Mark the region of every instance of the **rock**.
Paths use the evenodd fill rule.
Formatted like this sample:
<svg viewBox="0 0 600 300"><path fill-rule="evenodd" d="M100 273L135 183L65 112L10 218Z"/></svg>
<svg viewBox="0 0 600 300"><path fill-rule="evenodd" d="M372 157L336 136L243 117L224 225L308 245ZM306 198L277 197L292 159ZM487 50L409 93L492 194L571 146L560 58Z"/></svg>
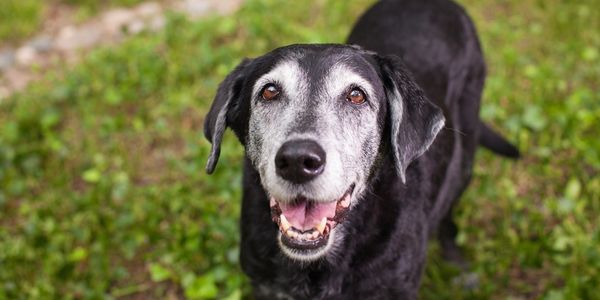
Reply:
<svg viewBox="0 0 600 300"><path fill-rule="evenodd" d="M66 26L61 29L56 39L56 46L57 48L62 50L66 50L74 48L73 43L74 38L75 40L76 30L74 26Z"/></svg>
<svg viewBox="0 0 600 300"><path fill-rule="evenodd" d="M467 291L471 291L479 287L480 283L479 276L477 273L471 272L473 273L464 273L456 277L452 280L453 285L458 286L462 286L463 289Z"/></svg>
<svg viewBox="0 0 600 300"><path fill-rule="evenodd" d="M5 50L5 51L0 52L0 71L3 71L11 67L15 62L15 55L13 51L9 50Z"/></svg>
<svg viewBox="0 0 600 300"><path fill-rule="evenodd" d="M102 25L106 32L113 36L121 34L126 25L130 22L135 19L135 15L132 11L125 9L115 9L105 13L102 17Z"/></svg>
<svg viewBox="0 0 600 300"><path fill-rule="evenodd" d="M33 47L29 46L23 46L16 51L16 61L21 65L31 65L37 57L37 53Z"/></svg>
<svg viewBox="0 0 600 300"><path fill-rule="evenodd" d="M164 28L166 24L166 19L164 15L158 15L151 19L151 20L149 23L149 30L154 31L158 31Z"/></svg>
<svg viewBox="0 0 600 300"><path fill-rule="evenodd" d="M4 83L6 89L9 93L11 92L23 90L33 78L32 73L26 68L9 68L4 74L4 80L3 85Z"/></svg>
<svg viewBox="0 0 600 300"><path fill-rule="evenodd" d="M205 0L183 0L180 4L176 6L176 10L187 15L192 18L198 18L207 14L210 8L210 3Z"/></svg>
<svg viewBox="0 0 600 300"><path fill-rule="evenodd" d="M138 19L131 22L127 25L127 32L130 34L137 34L141 32L145 29L146 25L143 21Z"/></svg>
<svg viewBox="0 0 600 300"><path fill-rule="evenodd" d="M214 3L217 13L221 15L226 15L232 13L238 9L241 5L242 4L242 0L229 0L227 1L217 1Z"/></svg>
<svg viewBox="0 0 600 300"><path fill-rule="evenodd" d="M97 44L102 36L100 29L97 25L92 24L88 24L78 28L73 26L69 26L62 28L56 40L56 48L64 51L75 50L83 48L87 48Z"/></svg>
<svg viewBox="0 0 600 300"><path fill-rule="evenodd" d="M156 2L148 2L141 4L135 8L135 12L138 16L146 19L160 14L162 11L162 7Z"/></svg>
<svg viewBox="0 0 600 300"><path fill-rule="evenodd" d="M35 49L36 51L41 53L51 51L53 46L53 41L51 36L47 35L41 35L34 38L28 42L28 45Z"/></svg>

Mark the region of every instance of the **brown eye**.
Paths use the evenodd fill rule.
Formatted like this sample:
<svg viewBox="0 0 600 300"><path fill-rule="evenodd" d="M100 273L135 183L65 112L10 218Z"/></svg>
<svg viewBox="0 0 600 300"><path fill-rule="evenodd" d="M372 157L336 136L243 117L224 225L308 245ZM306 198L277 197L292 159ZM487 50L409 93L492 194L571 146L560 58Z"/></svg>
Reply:
<svg viewBox="0 0 600 300"><path fill-rule="evenodd" d="M267 84L263 89L261 95L263 99L268 101L276 99L280 93L279 89L273 84Z"/></svg>
<svg viewBox="0 0 600 300"><path fill-rule="evenodd" d="M347 101L351 102L352 104L359 105L365 102L366 98L364 94L361 90L357 88L353 88L347 95L346 97Z"/></svg>

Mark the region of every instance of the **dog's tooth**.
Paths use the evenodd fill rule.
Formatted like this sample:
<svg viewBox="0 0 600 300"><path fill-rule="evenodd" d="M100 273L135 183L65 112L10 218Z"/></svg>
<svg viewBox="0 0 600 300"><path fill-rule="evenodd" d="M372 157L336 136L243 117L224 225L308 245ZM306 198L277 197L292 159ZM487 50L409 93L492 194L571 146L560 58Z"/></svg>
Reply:
<svg viewBox="0 0 600 300"><path fill-rule="evenodd" d="M316 227L316 228L319 233L323 234L325 227L326 227L327 219L325 216L321 221Z"/></svg>
<svg viewBox="0 0 600 300"><path fill-rule="evenodd" d="M312 234L312 239L316 239L319 235L319 232L317 231L313 231Z"/></svg>
<svg viewBox="0 0 600 300"><path fill-rule="evenodd" d="M330 226L326 226L322 234L325 235L329 233L331 229L331 228Z"/></svg>
<svg viewBox="0 0 600 300"><path fill-rule="evenodd" d="M275 198L271 197L270 200L270 207L275 207L273 206L277 205L277 200L276 202Z"/></svg>
<svg viewBox="0 0 600 300"><path fill-rule="evenodd" d="M290 230L286 230L285 233L287 236L293 238L293 232L294 234L293 230L289 229Z"/></svg>
<svg viewBox="0 0 600 300"><path fill-rule="evenodd" d="M287 231L291 226L291 225L283 213L280 216L280 223L284 231Z"/></svg>

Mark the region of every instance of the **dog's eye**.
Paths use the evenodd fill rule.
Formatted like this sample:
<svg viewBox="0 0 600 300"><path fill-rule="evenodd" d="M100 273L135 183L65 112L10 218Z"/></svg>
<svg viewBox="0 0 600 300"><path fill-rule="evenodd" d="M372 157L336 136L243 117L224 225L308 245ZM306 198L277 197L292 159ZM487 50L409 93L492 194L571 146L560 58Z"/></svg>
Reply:
<svg viewBox="0 0 600 300"><path fill-rule="evenodd" d="M347 94L346 99L346 100L352 103L352 104L359 105L365 102L366 99L365 95L361 90L357 88L354 88Z"/></svg>
<svg viewBox="0 0 600 300"><path fill-rule="evenodd" d="M261 95L263 99L268 101L277 99L280 92L276 85L272 84L267 84L262 90Z"/></svg>

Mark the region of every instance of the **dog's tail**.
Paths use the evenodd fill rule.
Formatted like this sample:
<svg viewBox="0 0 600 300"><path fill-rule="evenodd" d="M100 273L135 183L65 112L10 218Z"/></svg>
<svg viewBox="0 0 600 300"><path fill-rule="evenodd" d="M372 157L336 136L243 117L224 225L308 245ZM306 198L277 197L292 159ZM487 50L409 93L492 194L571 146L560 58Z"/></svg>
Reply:
<svg viewBox="0 0 600 300"><path fill-rule="evenodd" d="M498 154L509 158L516 159L520 158L520 152L515 146L511 144L503 137L498 133L493 130L487 125L480 121L480 131L479 144L484 147Z"/></svg>

